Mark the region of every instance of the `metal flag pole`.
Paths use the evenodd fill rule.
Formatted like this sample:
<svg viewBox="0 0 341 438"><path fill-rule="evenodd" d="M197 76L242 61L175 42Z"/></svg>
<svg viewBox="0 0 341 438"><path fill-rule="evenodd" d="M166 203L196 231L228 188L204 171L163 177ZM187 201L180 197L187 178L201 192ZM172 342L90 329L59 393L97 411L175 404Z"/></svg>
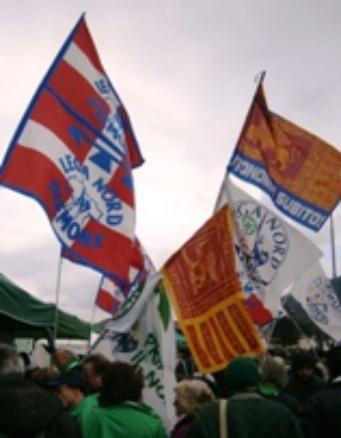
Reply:
<svg viewBox="0 0 341 438"><path fill-rule="evenodd" d="M60 288L61 280L61 274L63 257L62 256L62 252L60 252L60 254L58 263L57 276L56 285L56 289L55 298L56 296L55 303L55 313L54 318L53 333L52 337L53 347L55 346L57 335L58 329L59 309Z"/></svg>
<svg viewBox="0 0 341 438"><path fill-rule="evenodd" d="M335 237L335 233L333 216L331 213L330 220L330 233L331 247L332 267L332 277L333 279L337 278L337 274L336 257Z"/></svg>

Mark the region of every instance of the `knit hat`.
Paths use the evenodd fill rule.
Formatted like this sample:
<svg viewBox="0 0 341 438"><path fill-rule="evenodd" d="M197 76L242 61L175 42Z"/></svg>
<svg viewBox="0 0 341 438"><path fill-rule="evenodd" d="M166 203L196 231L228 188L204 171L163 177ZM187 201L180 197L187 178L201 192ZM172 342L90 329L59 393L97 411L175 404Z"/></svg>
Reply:
<svg viewBox="0 0 341 438"><path fill-rule="evenodd" d="M259 365L256 359L248 357L239 357L232 360L227 367L224 372L223 379L223 383L229 393L233 393L247 389L249 387L257 386L262 380L261 375L259 369Z"/></svg>
<svg viewBox="0 0 341 438"><path fill-rule="evenodd" d="M86 394L87 392L87 387L85 382L83 379L81 373L76 370L71 369L73 370L66 371L65 373L61 373L58 377L49 381L48 384L51 388L54 387L59 387L62 385L66 385L72 388L76 388L81 390L82 392Z"/></svg>

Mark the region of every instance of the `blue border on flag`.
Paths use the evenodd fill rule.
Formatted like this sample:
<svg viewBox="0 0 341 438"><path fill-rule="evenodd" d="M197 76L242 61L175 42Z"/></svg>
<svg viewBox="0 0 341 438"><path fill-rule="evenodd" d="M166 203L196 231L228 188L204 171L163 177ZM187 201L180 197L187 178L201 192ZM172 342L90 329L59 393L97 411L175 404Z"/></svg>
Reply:
<svg viewBox="0 0 341 438"><path fill-rule="evenodd" d="M248 157L240 151L236 150L227 167L227 173L231 173L244 181L255 185L267 193L280 211L302 225L316 232L320 230L330 215L333 209L329 212L295 195L276 183L268 174L265 166L257 161ZM281 203L278 198L284 198L286 199L285 203L294 203L300 211L305 210L309 216L313 215L317 215L320 217L319 222L315 224L307 219L301 218L300 214L296 214L290 211L290 208L285 208L282 201ZM245 174L239 167L242 165L252 166L253 172L250 172L250 175ZM255 172L259 172L257 177L251 174Z"/></svg>

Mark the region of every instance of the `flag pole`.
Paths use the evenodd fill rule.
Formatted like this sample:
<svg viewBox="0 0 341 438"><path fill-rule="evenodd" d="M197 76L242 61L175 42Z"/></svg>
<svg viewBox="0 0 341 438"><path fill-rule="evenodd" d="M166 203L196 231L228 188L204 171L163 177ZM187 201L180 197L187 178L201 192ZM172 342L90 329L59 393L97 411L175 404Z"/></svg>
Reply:
<svg viewBox="0 0 341 438"><path fill-rule="evenodd" d="M332 277L334 280L337 276L336 256L335 239L335 233L333 216L331 213L330 220L330 234L331 246L332 266Z"/></svg>
<svg viewBox="0 0 341 438"><path fill-rule="evenodd" d="M90 324L90 330L89 334L88 343L87 351L89 352L91 348L91 341L92 329L94 325L95 316L96 310L96 303L94 303L91 315Z"/></svg>
<svg viewBox="0 0 341 438"><path fill-rule="evenodd" d="M259 87L263 82L265 78L266 74L266 70L261 70L256 76L254 80L255 83L256 81L256 88L253 94L252 99L243 124L237 139L236 145L239 143L242 137L244 131L247 125L248 120L252 109L253 103L257 94ZM224 189L225 179L225 175L229 173L229 164L228 164L224 174L223 182L220 189L218 196L218 197L215 203L214 212L216 212L217 207L219 200L221 194ZM230 163L232 159L236 149L236 147L235 148L230 159Z"/></svg>
<svg viewBox="0 0 341 438"><path fill-rule="evenodd" d="M256 88L252 97L251 103L247 112L246 116L236 143L236 145L238 145L243 135L243 134L248 122L255 98L258 92L259 88L262 84L264 80L266 75L266 71L264 70L257 74L254 80L255 83L256 81Z"/></svg>
<svg viewBox="0 0 341 438"><path fill-rule="evenodd" d="M60 290L61 278L62 262L63 260L62 253L60 250L60 254L58 264L57 274L55 300L55 311L54 320L53 331L52 340L54 347L56 342L57 336L58 326L59 312L59 308Z"/></svg>

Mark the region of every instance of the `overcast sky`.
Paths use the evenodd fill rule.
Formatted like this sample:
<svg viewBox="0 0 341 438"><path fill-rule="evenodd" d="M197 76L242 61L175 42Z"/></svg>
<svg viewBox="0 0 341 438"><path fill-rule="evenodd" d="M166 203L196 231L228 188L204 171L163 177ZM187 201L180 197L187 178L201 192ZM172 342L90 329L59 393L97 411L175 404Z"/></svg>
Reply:
<svg viewBox="0 0 341 438"><path fill-rule="evenodd" d="M211 214L221 181L255 90L254 78L262 70L266 70L265 90L271 109L319 136L340 150L341 140L340 114L341 102L341 33L340 28L341 2L321 0L222 0L64 1L2 1L0 19L0 160L3 156L20 119L39 83L80 14L85 11L88 24L105 69L129 112L146 163L134 172L137 202L137 233L158 268ZM54 301L59 254L59 246L42 209L31 199L0 186L0 271L35 295L49 301ZM61 307L89 320L100 276L94 271L63 261L61 275ZM327 275L331 275L329 228L327 223L320 233L305 232L324 252L323 262ZM338 246L338 273L341 274L341 207L334 214ZM104 315L97 311L96 320Z"/></svg>

